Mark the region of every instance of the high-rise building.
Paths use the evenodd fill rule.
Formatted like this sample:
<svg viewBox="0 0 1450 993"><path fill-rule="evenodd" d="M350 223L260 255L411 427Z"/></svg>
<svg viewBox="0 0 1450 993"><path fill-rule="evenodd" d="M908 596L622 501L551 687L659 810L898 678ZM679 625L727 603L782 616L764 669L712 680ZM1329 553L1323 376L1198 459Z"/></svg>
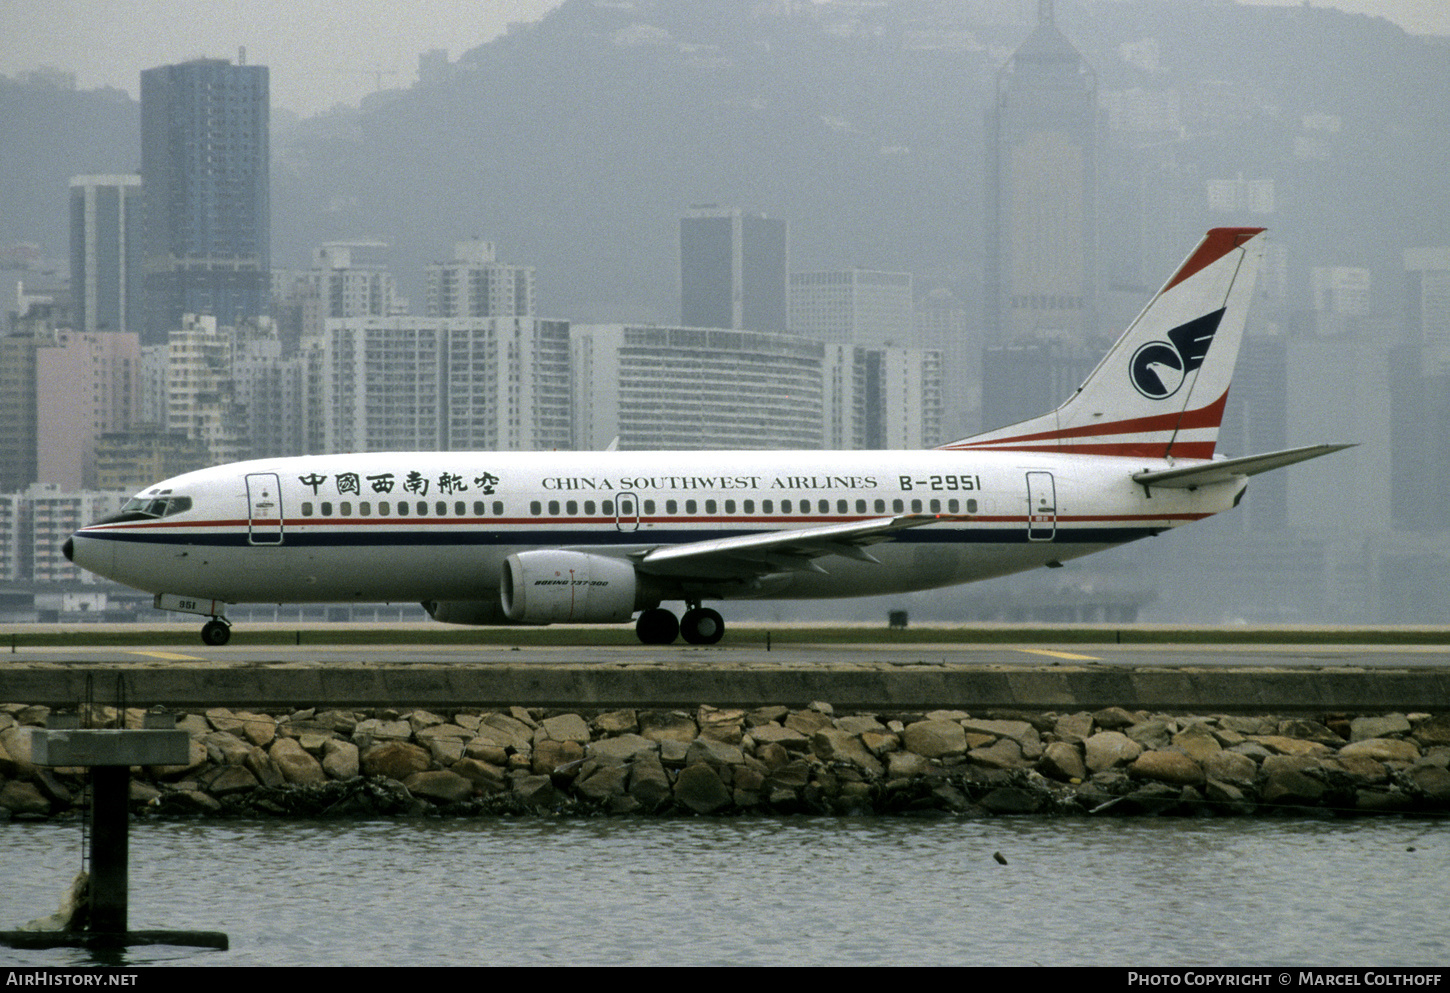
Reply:
<svg viewBox="0 0 1450 993"><path fill-rule="evenodd" d="M37 481L67 490L96 489L96 445L101 434L130 430L140 414L140 350L138 336L133 332L89 332L57 331L53 338L36 349L36 449Z"/></svg>
<svg viewBox="0 0 1450 993"><path fill-rule="evenodd" d="M70 179L71 203L70 226L71 275L75 329L85 333L101 331L137 332L140 328L141 282L141 237L140 210L141 178L137 175L82 175Z"/></svg>
<svg viewBox="0 0 1450 993"><path fill-rule="evenodd" d="M688 327L784 332L788 329L787 279L788 259L788 229L785 221L741 210L710 205L693 207L680 224L681 324Z"/></svg>
<svg viewBox="0 0 1450 993"><path fill-rule="evenodd" d="M535 267L498 263L494 243L475 239L455 244L454 260L447 262L436 262L428 265L427 315L433 317L533 317L535 313Z"/></svg>
<svg viewBox="0 0 1450 993"><path fill-rule="evenodd" d="M823 342L787 334L707 328L613 325L586 325L573 328L574 408L576 443L583 450L602 450L615 441L620 450L821 449Z"/></svg>
<svg viewBox="0 0 1450 993"><path fill-rule="evenodd" d="M268 313L270 284L269 91L268 67L239 65L220 59L200 59L141 72L141 165L144 230L144 344L162 344L168 331L180 328L183 314L212 315L228 326Z"/></svg>
<svg viewBox="0 0 1450 993"><path fill-rule="evenodd" d="M992 341L1004 342L1025 337L1054 337L1080 340L1097 333L1095 226L1097 141L1096 80L1091 69L1055 25L1053 0L1039 0L1039 24L998 74L994 107L987 113L987 214L986 331Z"/></svg>
<svg viewBox="0 0 1450 993"><path fill-rule="evenodd" d="M853 269L840 271L790 273L790 332L831 342L876 346L891 344L906 347L914 343L913 283L911 274Z"/></svg>
<svg viewBox="0 0 1450 993"><path fill-rule="evenodd" d="M394 317L327 320L321 356L321 394L327 451L533 451L570 448L569 323L522 317L478 318Z"/></svg>

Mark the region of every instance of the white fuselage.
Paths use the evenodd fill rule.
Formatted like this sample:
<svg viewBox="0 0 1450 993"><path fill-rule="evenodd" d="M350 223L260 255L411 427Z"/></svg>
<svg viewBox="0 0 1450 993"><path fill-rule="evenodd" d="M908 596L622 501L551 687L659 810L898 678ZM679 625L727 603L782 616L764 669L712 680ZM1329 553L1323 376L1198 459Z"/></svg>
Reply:
<svg viewBox="0 0 1450 993"><path fill-rule="evenodd" d="M894 593L953 585L1059 562L1210 516L1233 505L1245 486L1243 478L1195 489L1144 489L1130 474L1171 465L1161 459L1040 453L929 450L824 452L400 453L312 456L259 460L184 474L149 488L141 497L190 498L189 508L158 517L137 516L90 525L74 534L73 560L84 568L139 589L230 602L497 601L504 558L529 549L568 549L622 558L665 546L913 514L942 514L942 521L893 534L870 549L872 559L832 554L819 559L820 570L782 570L747 588L721 588L705 597L821 598Z"/></svg>

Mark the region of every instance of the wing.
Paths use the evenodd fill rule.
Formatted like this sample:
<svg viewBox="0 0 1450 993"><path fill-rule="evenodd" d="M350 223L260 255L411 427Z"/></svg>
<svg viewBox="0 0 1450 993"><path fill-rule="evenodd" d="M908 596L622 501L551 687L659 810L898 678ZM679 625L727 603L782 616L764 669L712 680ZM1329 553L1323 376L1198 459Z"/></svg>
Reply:
<svg viewBox="0 0 1450 993"><path fill-rule="evenodd" d="M864 549L869 545L889 540L895 532L937 522L966 519L956 515L909 514L821 527L771 532L659 547L635 555L637 566L644 573L670 578L704 580L748 580L772 573L808 571L826 574L827 570L815 560L825 556L836 555L868 562L879 562Z"/></svg>
<svg viewBox="0 0 1450 993"><path fill-rule="evenodd" d="M1345 444L1330 445L1326 444L1184 466L1161 470L1135 472L1132 477L1135 482L1148 486L1191 489L1201 486L1228 481L1235 477L1245 477L1336 452L1354 446Z"/></svg>

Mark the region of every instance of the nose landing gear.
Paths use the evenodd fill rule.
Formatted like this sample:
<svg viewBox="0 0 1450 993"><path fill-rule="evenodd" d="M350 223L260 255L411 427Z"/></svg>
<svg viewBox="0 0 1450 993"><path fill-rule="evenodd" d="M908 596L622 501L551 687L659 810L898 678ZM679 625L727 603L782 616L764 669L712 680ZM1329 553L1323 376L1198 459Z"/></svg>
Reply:
<svg viewBox="0 0 1450 993"><path fill-rule="evenodd" d="M230 623L221 617L214 617L205 624L201 631L201 638L204 644L214 647L224 646L231 638L231 628Z"/></svg>

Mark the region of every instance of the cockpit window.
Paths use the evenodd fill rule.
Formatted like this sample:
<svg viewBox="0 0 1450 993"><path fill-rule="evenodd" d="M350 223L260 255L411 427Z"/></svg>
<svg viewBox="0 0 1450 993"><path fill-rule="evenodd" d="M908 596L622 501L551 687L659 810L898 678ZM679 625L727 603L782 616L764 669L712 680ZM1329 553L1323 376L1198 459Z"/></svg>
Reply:
<svg viewBox="0 0 1450 993"><path fill-rule="evenodd" d="M182 513L192 508L192 498L184 496L162 496L142 495L131 499L126 503L118 514L97 523L115 523L167 517Z"/></svg>

